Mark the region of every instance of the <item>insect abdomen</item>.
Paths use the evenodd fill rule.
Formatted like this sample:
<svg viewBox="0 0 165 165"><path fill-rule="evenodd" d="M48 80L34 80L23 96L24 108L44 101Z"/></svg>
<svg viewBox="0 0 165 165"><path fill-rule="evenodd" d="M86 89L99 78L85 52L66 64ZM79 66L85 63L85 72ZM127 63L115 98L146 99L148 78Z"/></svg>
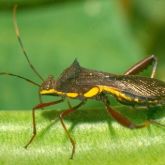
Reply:
<svg viewBox="0 0 165 165"><path fill-rule="evenodd" d="M138 76L130 75L132 76L122 76L118 77L116 81L113 85L121 92L120 97L117 96L117 98L120 102L128 104L132 104L147 105L145 104L152 105L165 105L165 83L162 81L156 79ZM122 97L123 96L125 97Z"/></svg>
<svg viewBox="0 0 165 165"><path fill-rule="evenodd" d="M158 97L154 96L156 97L152 96L150 97L146 96L144 97L130 94L126 93L122 93L122 95L126 96L124 97L116 97L118 101L119 101L123 104L130 105L144 105L149 106L147 105L152 106L158 106L165 105L165 97Z"/></svg>

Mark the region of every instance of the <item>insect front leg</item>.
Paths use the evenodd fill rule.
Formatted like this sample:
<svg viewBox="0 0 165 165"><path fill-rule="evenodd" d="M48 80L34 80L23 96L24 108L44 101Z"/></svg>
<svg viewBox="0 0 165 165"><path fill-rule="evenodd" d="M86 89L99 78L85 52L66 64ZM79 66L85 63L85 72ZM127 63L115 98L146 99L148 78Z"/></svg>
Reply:
<svg viewBox="0 0 165 165"><path fill-rule="evenodd" d="M72 150L71 157L70 157L72 160L75 152L75 144L76 144L72 137L71 136L68 130L67 129L67 128L63 120L64 117L68 115L72 112L73 112L85 103L85 101L80 102L78 105L77 105L73 107L70 109L66 110L61 113L59 117L60 117L60 121L62 125L63 129L64 127L65 132L67 135L72 145ZM70 103L69 106L70 107L71 107Z"/></svg>
<svg viewBox="0 0 165 165"><path fill-rule="evenodd" d="M153 55L150 56L140 61L128 69L124 74L125 75L132 75L137 74L145 69L150 65L153 64L151 76L149 77L154 78L157 67L157 58Z"/></svg>
<svg viewBox="0 0 165 165"><path fill-rule="evenodd" d="M35 115L35 111L39 109L43 109L42 108L57 104L63 101L63 99L61 99L59 100L45 103L41 103L35 106L32 110L32 120L33 132L31 137L27 144L25 146L26 150L27 148L31 143L34 139L37 133L36 126Z"/></svg>
<svg viewBox="0 0 165 165"><path fill-rule="evenodd" d="M38 92L39 104L42 104L43 103L42 96L40 93L40 89ZM42 107L41 109L43 110L45 108Z"/></svg>

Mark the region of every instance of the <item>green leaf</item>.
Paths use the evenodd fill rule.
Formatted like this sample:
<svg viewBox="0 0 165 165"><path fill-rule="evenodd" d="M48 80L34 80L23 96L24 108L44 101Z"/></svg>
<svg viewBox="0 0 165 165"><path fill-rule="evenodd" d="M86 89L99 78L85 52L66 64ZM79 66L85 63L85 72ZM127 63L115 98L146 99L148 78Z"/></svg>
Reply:
<svg viewBox="0 0 165 165"><path fill-rule="evenodd" d="M0 164L9 165L18 164L31 165L42 164L46 165L55 164L64 165L68 164L73 165L81 164L98 165L100 164L105 165L116 165L120 164L125 165L130 165L134 164L141 165L163 165L165 161L165 143L164 139L165 135L165 128L152 125L150 127L136 130L130 130L121 126L110 118L106 113L105 110L96 108L97 109L81 110L77 110L76 112L65 118L65 123L76 142L76 152L73 161L69 159L72 147L58 119L59 111L36 111L36 118L38 134L27 150L23 147L29 140L32 132L31 123L31 112L7 111L9 112L2 111L0 114ZM114 108L118 109L123 112L127 112L125 115L135 122L140 123L146 119L146 112L143 110L136 111L123 106ZM164 123L165 119L162 115L163 109L158 109L157 119L161 116L161 123Z"/></svg>

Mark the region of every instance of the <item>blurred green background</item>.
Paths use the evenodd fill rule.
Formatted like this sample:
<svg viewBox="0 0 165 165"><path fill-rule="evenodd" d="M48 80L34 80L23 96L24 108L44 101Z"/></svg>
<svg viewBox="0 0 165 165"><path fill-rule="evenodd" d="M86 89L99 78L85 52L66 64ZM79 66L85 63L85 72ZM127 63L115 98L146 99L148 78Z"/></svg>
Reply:
<svg viewBox="0 0 165 165"><path fill-rule="evenodd" d="M45 78L49 75L55 75L56 77L77 58L82 66L89 68L121 74L138 61L151 54L155 54L159 60L157 73L156 77L165 81L164 69L165 71L165 27L165 13L164 11L165 1L161 0L101 0L84 0L74 1L68 0L48 1L40 0L32 1L20 0L6 1L0 0L0 72L4 71L18 74L31 79L37 82L40 82L29 67L26 60L21 51L17 41L12 21L12 8L14 4L18 3L17 16L17 21L21 32L21 36L26 50L32 63L37 69L41 75ZM5 76L0 76L0 109L30 109L38 103L38 88L19 79ZM57 98L49 98L51 100Z"/></svg>

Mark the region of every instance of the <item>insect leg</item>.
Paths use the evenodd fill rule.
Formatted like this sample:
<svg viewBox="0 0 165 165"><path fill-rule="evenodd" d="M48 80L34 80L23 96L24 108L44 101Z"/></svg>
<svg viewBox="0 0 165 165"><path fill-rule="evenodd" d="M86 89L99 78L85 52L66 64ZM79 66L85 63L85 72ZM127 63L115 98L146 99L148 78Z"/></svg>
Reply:
<svg viewBox="0 0 165 165"><path fill-rule="evenodd" d="M38 92L39 103L42 104L43 103L42 96L40 93L40 88ZM42 107L41 109L43 110L45 108Z"/></svg>
<svg viewBox="0 0 165 165"><path fill-rule="evenodd" d="M157 58L153 55L150 56L140 61L128 69L124 74L125 75L132 75L137 74L145 69L150 65L153 64L152 72L151 74L151 78L154 78L157 67Z"/></svg>
<svg viewBox="0 0 165 165"><path fill-rule="evenodd" d="M145 124L137 125L135 124L127 118L125 117L120 113L112 109L109 105L110 105L109 101L105 96L103 99L103 103L104 103L108 113L120 124L125 127L132 129L142 128L145 127L149 126L150 122L151 121L147 121L143 123Z"/></svg>
<svg viewBox="0 0 165 165"><path fill-rule="evenodd" d="M72 106L70 102L69 101L68 99L67 101L68 106L71 110L72 108Z"/></svg>
<svg viewBox="0 0 165 165"><path fill-rule="evenodd" d="M42 98L40 92L38 96L39 98L39 103L42 104L43 103Z"/></svg>
<svg viewBox="0 0 165 165"><path fill-rule="evenodd" d="M109 106L106 106L107 112L119 123L123 126L128 128L133 129L141 128L149 126L150 122L151 121L147 121L143 123L145 124L137 125L135 124L127 118L125 117L120 113L114 110Z"/></svg>
<svg viewBox="0 0 165 165"><path fill-rule="evenodd" d="M73 107L71 108L73 109L69 109L62 112L59 117L60 117L60 121L62 125L63 129L64 127L65 132L67 135L72 145L72 150L71 157L69 158L73 159L73 156L75 152L75 144L76 144L72 137L71 136L68 130L67 129L66 125L64 123L63 118L68 115L72 112L73 112L85 103L85 101L80 102L78 105L77 105Z"/></svg>
<svg viewBox="0 0 165 165"><path fill-rule="evenodd" d="M34 107L33 106L32 113L32 120L33 132L31 137L27 144L25 146L26 150L27 148L31 143L35 137L37 133L36 128L35 113L35 112L37 109L41 109L45 107L60 103L61 102L64 100L62 99L59 100L50 102L44 103L39 104Z"/></svg>

